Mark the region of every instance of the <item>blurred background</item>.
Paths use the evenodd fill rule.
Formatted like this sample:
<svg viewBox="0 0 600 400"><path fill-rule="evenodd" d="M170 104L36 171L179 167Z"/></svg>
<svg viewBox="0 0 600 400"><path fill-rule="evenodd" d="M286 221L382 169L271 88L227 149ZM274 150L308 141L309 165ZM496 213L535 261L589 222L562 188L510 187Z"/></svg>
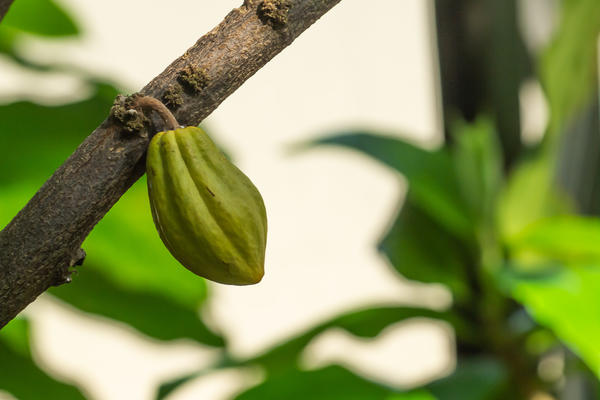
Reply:
<svg viewBox="0 0 600 400"><path fill-rule="evenodd" d="M600 174L598 102L598 40L600 32L600 2L594 0L379 0L374 2L344 0L227 99L202 125L257 186L265 199L269 220L266 277L253 287L232 287L204 281L175 262L158 238L150 215L144 178L134 185L96 227L83 246L88 256L70 284L51 289L0 332L0 399L304 399L428 399L595 399L599 397L600 357ZM117 93L135 93L242 1L170 1L168 7L141 1L16 0L0 26L0 225L6 225L57 167L107 115Z"/></svg>

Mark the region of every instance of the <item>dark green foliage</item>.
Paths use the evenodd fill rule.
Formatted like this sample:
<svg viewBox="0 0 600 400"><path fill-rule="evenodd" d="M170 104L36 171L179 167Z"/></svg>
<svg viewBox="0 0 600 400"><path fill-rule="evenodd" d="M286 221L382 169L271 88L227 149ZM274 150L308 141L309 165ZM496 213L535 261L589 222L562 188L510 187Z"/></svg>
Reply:
<svg viewBox="0 0 600 400"><path fill-rule="evenodd" d="M481 400L505 398L510 398L505 396L505 392L508 381L508 374L503 365L496 360L492 359L478 358L468 358L464 359L459 359L457 369L449 376L427 385L427 389L439 400Z"/></svg>
<svg viewBox="0 0 600 400"><path fill-rule="evenodd" d="M468 290L467 276L464 266L466 261L464 245L448 232L434 219L415 205L411 192L409 192L396 220L379 245L380 250L384 252L393 267L406 278L429 283L443 283L450 288L457 299L464 299Z"/></svg>
<svg viewBox="0 0 600 400"><path fill-rule="evenodd" d="M19 102L0 106L0 119L2 123L2 133L0 137L0 149L3 159L3 167L0 171L0 183L4 186L30 180L37 185L41 185L62 162L67 158L89 133L104 120L117 92L115 88L106 84L97 83L92 97L80 102L56 106L46 106L29 102Z"/></svg>
<svg viewBox="0 0 600 400"><path fill-rule="evenodd" d="M0 30L14 30L42 36L57 37L71 36L79 34L79 29L73 19L52 0L20 0L12 5L2 21Z"/></svg>
<svg viewBox="0 0 600 400"><path fill-rule="evenodd" d="M123 288L110 281L98 271L101 267L86 263L86 267L74 278L74 284L58 288L53 288L49 291L58 298L75 306L82 311L106 317L126 323L141 332L154 338L162 340L171 340L183 338L190 338L212 346L220 346L224 344L223 340L207 329L200 319L196 309L182 307L169 297L150 291L146 292Z"/></svg>
<svg viewBox="0 0 600 400"><path fill-rule="evenodd" d="M335 366L330 366L323 369L312 371L305 371L291 370L286 373L257 386L236 397L236 400L252 400L275 399L303 400L307 399L320 400L373 400L384 399L394 393L394 391L363 379L343 368Z"/></svg>

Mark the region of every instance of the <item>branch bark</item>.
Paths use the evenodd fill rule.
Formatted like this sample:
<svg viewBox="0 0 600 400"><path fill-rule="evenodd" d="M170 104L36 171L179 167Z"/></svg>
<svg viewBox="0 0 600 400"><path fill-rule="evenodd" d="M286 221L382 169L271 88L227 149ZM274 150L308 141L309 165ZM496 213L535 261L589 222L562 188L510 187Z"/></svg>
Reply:
<svg viewBox="0 0 600 400"><path fill-rule="evenodd" d="M10 7L13 2L13 0L0 0L0 23L8 11Z"/></svg>
<svg viewBox="0 0 600 400"><path fill-rule="evenodd" d="M70 267L81 263L85 254L80 246L95 224L102 218L121 196L145 171L145 153L150 137L160 128L160 121L149 116L150 122L137 132L128 132L123 124L110 116L87 138L39 190L29 202L0 233L0 328L51 286L70 281ZM246 0L241 7L230 12L218 26L204 36L141 90L141 94L161 99L170 107L178 121L184 125L197 125L242 84L340 0Z"/></svg>

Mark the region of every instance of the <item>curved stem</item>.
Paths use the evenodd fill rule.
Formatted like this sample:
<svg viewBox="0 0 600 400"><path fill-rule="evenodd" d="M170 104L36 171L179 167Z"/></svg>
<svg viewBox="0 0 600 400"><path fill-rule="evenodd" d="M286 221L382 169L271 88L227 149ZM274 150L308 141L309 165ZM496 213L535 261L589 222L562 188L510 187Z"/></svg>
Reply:
<svg viewBox="0 0 600 400"><path fill-rule="evenodd" d="M178 129L180 125L176 119L167 107L160 101L153 97L149 96L141 96L136 98L136 102L138 106L142 108L146 108L150 109L158 114L164 122L167 129L173 130Z"/></svg>

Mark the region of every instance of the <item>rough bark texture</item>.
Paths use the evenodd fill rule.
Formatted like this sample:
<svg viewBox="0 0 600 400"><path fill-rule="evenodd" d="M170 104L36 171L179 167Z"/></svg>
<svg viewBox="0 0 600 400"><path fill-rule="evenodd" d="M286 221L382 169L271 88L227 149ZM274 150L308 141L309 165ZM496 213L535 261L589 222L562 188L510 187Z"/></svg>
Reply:
<svg viewBox="0 0 600 400"><path fill-rule="evenodd" d="M81 263L85 254L79 247L97 222L102 218L121 196L144 172L145 154L149 139L161 124L155 117L141 130L131 134L116 119L109 116L76 150L40 189L25 207L0 233L0 328L52 285L58 285L69 281L70 267ZM171 109L181 125L196 125L212 112L223 100L340 0L246 0L241 7L232 11L221 24L198 40L196 44L141 90L142 94L163 100Z"/></svg>
<svg viewBox="0 0 600 400"><path fill-rule="evenodd" d="M8 11L8 10L13 2L13 0L0 0L0 21L2 21L2 20Z"/></svg>

